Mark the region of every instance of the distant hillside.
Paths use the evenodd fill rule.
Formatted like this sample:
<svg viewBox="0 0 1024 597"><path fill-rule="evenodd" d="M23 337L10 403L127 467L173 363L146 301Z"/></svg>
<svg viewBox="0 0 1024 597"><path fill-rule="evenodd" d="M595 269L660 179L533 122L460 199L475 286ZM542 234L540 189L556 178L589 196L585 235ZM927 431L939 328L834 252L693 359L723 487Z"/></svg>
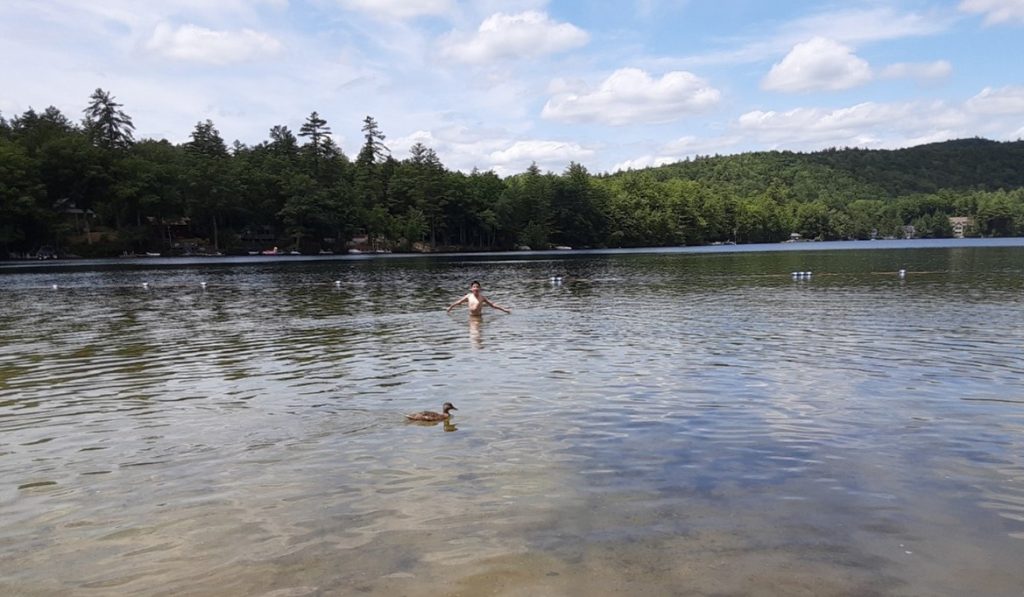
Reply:
<svg viewBox="0 0 1024 597"><path fill-rule="evenodd" d="M810 153L798 153L786 151L755 152L731 156L704 157L645 170L657 180L681 179L701 182L738 196L758 194L774 186L787 189L790 199L801 201L821 199L844 203L859 198L869 197L883 199L923 193L934 193L942 189L991 191L1024 188L1024 141L1000 142L974 138L948 141L895 150L833 149Z"/></svg>
<svg viewBox="0 0 1024 597"><path fill-rule="evenodd" d="M1024 141L999 142L975 138L948 141L895 150L871 150L851 149L810 154L819 163L846 173L863 181L881 185L891 197L915 193L933 193L941 189L965 190L970 189L991 191L1024 188Z"/></svg>

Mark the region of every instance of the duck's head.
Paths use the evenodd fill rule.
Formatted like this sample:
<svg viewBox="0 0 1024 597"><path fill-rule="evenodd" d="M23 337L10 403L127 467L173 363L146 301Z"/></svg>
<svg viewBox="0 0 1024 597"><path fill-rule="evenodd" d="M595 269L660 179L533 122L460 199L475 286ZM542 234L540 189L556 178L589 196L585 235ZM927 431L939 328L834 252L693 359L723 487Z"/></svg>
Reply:
<svg viewBox="0 0 1024 597"><path fill-rule="evenodd" d="M450 410L459 410L455 407L449 402L445 402L443 405L442 410L444 414L448 414Z"/></svg>

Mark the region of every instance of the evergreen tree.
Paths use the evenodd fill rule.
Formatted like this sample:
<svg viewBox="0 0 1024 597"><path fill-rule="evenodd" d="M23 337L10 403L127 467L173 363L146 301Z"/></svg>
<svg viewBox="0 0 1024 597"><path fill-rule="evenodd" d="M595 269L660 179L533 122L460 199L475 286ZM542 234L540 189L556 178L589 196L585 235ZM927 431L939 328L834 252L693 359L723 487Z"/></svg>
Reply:
<svg viewBox="0 0 1024 597"><path fill-rule="evenodd" d="M307 146L313 159L315 172L319 173L321 161L327 157L327 152L335 148L330 138L331 130L327 125L327 121L319 117L318 113L314 111L309 116L300 129L299 136L309 138L309 142Z"/></svg>
<svg viewBox="0 0 1024 597"><path fill-rule="evenodd" d="M124 149L128 147L134 142L133 135L134 127L131 117L121 110L122 104L116 102L109 92L97 88L90 97L91 101L88 107L84 110L86 121L86 128L91 134L96 144L106 149Z"/></svg>
<svg viewBox="0 0 1024 597"><path fill-rule="evenodd" d="M191 140L185 144L186 152L196 157L213 158L222 158L228 156L228 151L225 142L211 120L208 119L197 123L191 135Z"/></svg>
<svg viewBox="0 0 1024 597"><path fill-rule="evenodd" d="M369 115L365 117L363 126L361 130L364 134L364 144L357 159L357 163L364 162L380 163L386 160L390 155L390 150L383 142L386 138L375 120Z"/></svg>
<svg viewBox="0 0 1024 597"><path fill-rule="evenodd" d="M361 218L372 243L378 234L386 234L387 221L381 214L387 214L385 201L386 193L386 177L385 168L395 168L394 164L389 165L390 159L389 149L383 143L385 136L380 130L376 122L370 115L364 119L363 131L365 142L356 159L353 180L353 191Z"/></svg>
<svg viewBox="0 0 1024 597"><path fill-rule="evenodd" d="M274 125L270 131L270 146L277 155L288 157L294 157L298 151L298 147L297 138L287 126L281 125Z"/></svg>
<svg viewBox="0 0 1024 597"><path fill-rule="evenodd" d="M416 143L411 149L411 156L409 162L413 172L414 195L413 206L426 221L429 229L431 246L437 246L438 234L444 230L444 218L446 205L444 168L433 149L427 147L421 143Z"/></svg>
<svg viewBox="0 0 1024 597"><path fill-rule="evenodd" d="M205 229L203 222L210 221L214 251L220 251L220 231L221 223L232 207L231 200L236 197L230 169L230 158L225 142L210 119L197 123L191 135L191 140L185 144L185 151L189 158L189 166L186 176L186 202L189 213L194 220L198 220L200 230ZM198 222L193 221L193 227Z"/></svg>

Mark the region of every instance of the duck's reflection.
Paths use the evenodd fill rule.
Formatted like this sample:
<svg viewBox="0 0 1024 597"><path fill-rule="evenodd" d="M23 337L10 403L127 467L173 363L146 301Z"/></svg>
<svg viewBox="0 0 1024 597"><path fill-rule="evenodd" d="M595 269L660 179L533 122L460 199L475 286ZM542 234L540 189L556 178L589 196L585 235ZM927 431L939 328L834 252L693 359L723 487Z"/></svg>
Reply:
<svg viewBox="0 0 1024 597"><path fill-rule="evenodd" d="M454 432L458 430L456 424L449 420L442 421L407 421L407 424L426 427L427 426L436 426L441 423L444 432Z"/></svg>

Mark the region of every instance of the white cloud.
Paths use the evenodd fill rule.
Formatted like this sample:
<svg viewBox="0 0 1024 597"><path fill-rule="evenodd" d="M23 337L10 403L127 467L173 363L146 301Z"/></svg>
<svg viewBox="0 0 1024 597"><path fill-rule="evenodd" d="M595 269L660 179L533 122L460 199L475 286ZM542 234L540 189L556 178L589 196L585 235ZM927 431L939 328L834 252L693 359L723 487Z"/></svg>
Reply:
<svg viewBox="0 0 1024 597"><path fill-rule="evenodd" d="M348 9L366 13L378 18L391 18L406 19L424 16L441 16L451 13L454 7L452 0L339 0L342 6Z"/></svg>
<svg viewBox="0 0 1024 597"><path fill-rule="evenodd" d="M748 143L793 149L811 150L829 146L903 147L922 142L980 135L998 139L1007 139L1013 127L1017 126L1013 118L997 118L981 111L987 109L1008 109L1005 104L984 104L990 97L983 92L970 101L954 105L942 101L881 103L867 102L841 109L798 108L784 112L766 111L752 111L739 116L735 124L737 130ZM1017 97L1008 104L1013 107L1021 98L1008 93L1002 99Z"/></svg>
<svg viewBox="0 0 1024 597"><path fill-rule="evenodd" d="M745 132L760 134L764 138L772 140L784 140L792 138L811 139L815 138L850 137L857 135L860 131L883 123L896 121L906 118L911 112L912 105L908 103L900 104L881 104L873 102L865 102L851 107L832 110L816 108L798 108L783 112L769 111L752 111L741 115L737 121L739 128Z"/></svg>
<svg viewBox="0 0 1024 597"><path fill-rule="evenodd" d="M1024 115L1024 86L1008 86L996 89L987 87L966 102L966 107L971 113L982 115Z"/></svg>
<svg viewBox="0 0 1024 597"><path fill-rule="evenodd" d="M707 137L699 137L692 135L686 135L670 141L657 148L654 154L650 154L615 164L611 171L647 168L672 164L696 156L708 156L728 153L735 150L737 144L745 140L741 135L726 135Z"/></svg>
<svg viewBox="0 0 1024 597"><path fill-rule="evenodd" d="M466 35L455 32L450 33L441 40L441 50L444 56L466 63L481 64L501 59L524 57L532 58L560 52L586 45L590 36L584 31L569 23L558 23L550 19L546 13L535 11L528 11L512 15L497 13L484 20L474 35Z"/></svg>
<svg viewBox="0 0 1024 597"><path fill-rule="evenodd" d="M417 130L407 135L391 141L392 156L398 159L404 159L407 152L415 144L420 143L427 147L436 150L438 144L438 140L431 131L423 130Z"/></svg>
<svg viewBox="0 0 1024 597"><path fill-rule="evenodd" d="M486 171L491 170L502 176L523 172L534 161L542 170L561 171L572 161L583 161L594 156L595 152L578 144L545 140L514 140L510 132L503 129L483 129L458 125L442 125L428 130L418 130L408 135L394 139L391 147L396 158L403 159L408 156L408 149L417 142L435 150L446 167L467 172L475 168Z"/></svg>
<svg viewBox="0 0 1024 597"><path fill-rule="evenodd" d="M871 80L872 72L867 62L854 54L851 49L830 39L819 37L815 37L807 41L796 45L781 61L773 66L762 82L762 88L775 91L794 92L817 90L843 90L863 84Z"/></svg>
<svg viewBox="0 0 1024 597"><path fill-rule="evenodd" d="M434 150L445 166L451 169L466 172L476 168L482 171L492 170L502 177L523 172L532 163L536 163L541 170L559 172L563 170L573 161L584 163L597 155L594 150L575 143L546 140L514 140L507 129L487 129L443 124L428 130L420 129L408 135L392 139L391 147L397 160L408 157L410 147L418 142Z"/></svg>
<svg viewBox="0 0 1024 597"><path fill-rule="evenodd" d="M488 156L497 171L501 172L514 171L522 171L535 161L542 169L557 171L564 168L571 161L581 161L594 155L595 151L583 147L576 143L542 140L515 141L507 148L493 152Z"/></svg>
<svg viewBox="0 0 1024 597"><path fill-rule="evenodd" d="M934 131L928 132L919 136L909 137L902 139L896 143L890 145L897 145L901 147L911 147L926 144L937 143L954 139L962 136L962 134L956 131L945 129L940 129Z"/></svg>
<svg viewBox="0 0 1024 597"><path fill-rule="evenodd" d="M853 9L830 12L823 12L794 21L784 28L784 34L797 39L806 39L813 36L836 40L841 43L858 45L862 43L922 36L930 36L943 32L951 25L953 20L942 13L933 12L925 14L910 12L901 12L889 7L863 9Z"/></svg>
<svg viewBox="0 0 1024 597"><path fill-rule="evenodd" d="M547 87L547 92L553 95L565 93L580 93L587 91L587 83L582 79L577 78L569 79L560 77L551 80Z"/></svg>
<svg viewBox="0 0 1024 597"><path fill-rule="evenodd" d="M705 81L689 72L681 71L668 72L656 81L645 71L634 68L624 68L614 72L593 91L556 93L545 105L542 112L542 118L571 122L595 122L614 125L669 122L714 106L720 100L720 92Z"/></svg>
<svg viewBox="0 0 1024 597"><path fill-rule="evenodd" d="M774 31L755 39L745 36L724 39L730 49L716 50L675 61L679 64L690 66L712 64L754 63L763 61L766 56L773 56L789 50L796 44L814 37L829 39L839 43L855 45L904 38L936 35L949 29L953 20L944 14L935 12L925 14L900 12L888 7L819 12L783 24Z"/></svg>
<svg viewBox="0 0 1024 597"><path fill-rule="evenodd" d="M680 156L719 153L743 140L740 136L730 135L704 138L688 135L668 142L661 149L662 153Z"/></svg>
<svg viewBox="0 0 1024 597"><path fill-rule="evenodd" d="M146 45L147 49L173 59L222 65L240 62L277 53L281 48L281 43L271 36L249 29L237 31L216 31L192 25L184 25L175 29L165 23L160 23Z"/></svg>
<svg viewBox="0 0 1024 597"><path fill-rule="evenodd" d="M732 134L707 137L701 137L693 135L686 135L669 141L658 146L653 142L645 142L640 144L648 153L616 163L610 171L638 169L678 162L688 157L703 155L725 154L735 151L737 146L745 140L744 136Z"/></svg>
<svg viewBox="0 0 1024 597"><path fill-rule="evenodd" d="M638 170L650 167L654 167L677 162L679 158L671 156L658 156L647 155L627 160L618 163L613 166L610 172L624 171L629 170Z"/></svg>
<svg viewBox="0 0 1024 597"><path fill-rule="evenodd" d="M257 20L265 8L275 12L287 9L289 0L163 0L159 2L139 2L135 0L95 0L88 2L77 0L49 0L35 3L38 10L49 12L52 18L70 17L78 20L77 25L83 25L83 19L97 19L121 24L133 28L147 28L160 21L186 19L208 24L215 22L222 24L237 22L241 19L247 21Z"/></svg>
<svg viewBox="0 0 1024 597"><path fill-rule="evenodd" d="M910 78L924 80L941 79L949 76L952 71L952 67L950 63L944 60L924 63L896 63L888 65L881 71L880 76L884 78Z"/></svg>
<svg viewBox="0 0 1024 597"><path fill-rule="evenodd" d="M962 0L959 5L960 10L973 13L981 13L985 15L985 23L990 25L1016 21L1024 24L1024 1L1020 0Z"/></svg>
<svg viewBox="0 0 1024 597"><path fill-rule="evenodd" d="M674 153L683 153L689 150L701 142L696 136L688 135L671 141L666 144L664 148L667 152Z"/></svg>

